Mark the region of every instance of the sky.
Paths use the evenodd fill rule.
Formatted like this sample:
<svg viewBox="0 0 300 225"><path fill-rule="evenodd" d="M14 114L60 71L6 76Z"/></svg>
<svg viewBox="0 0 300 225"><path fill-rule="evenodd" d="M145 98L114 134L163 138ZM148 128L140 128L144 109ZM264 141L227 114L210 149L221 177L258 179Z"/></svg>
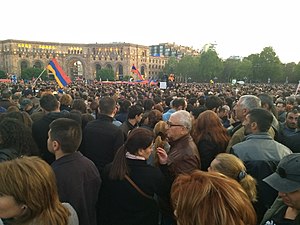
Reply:
<svg viewBox="0 0 300 225"><path fill-rule="evenodd" d="M213 43L220 58L225 59L231 56L238 56L245 57L251 54L259 53L266 47L272 47L282 63L300 62L300 34L299 27L300 23L299 0L184 0L90 0L78 1L56 0L47 1L35 0L10 0L1 2L0 24L0 40L13 39L18 40L89 44L90 43L101 43L124 42L149 46L161 43L173 43L184 46L192 47L200 50L205 44Z"/></svg>

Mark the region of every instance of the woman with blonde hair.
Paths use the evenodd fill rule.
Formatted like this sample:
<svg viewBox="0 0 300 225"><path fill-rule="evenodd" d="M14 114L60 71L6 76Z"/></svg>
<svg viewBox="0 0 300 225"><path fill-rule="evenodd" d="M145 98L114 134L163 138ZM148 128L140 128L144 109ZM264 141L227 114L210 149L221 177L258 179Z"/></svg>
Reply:
<svg viewBox="0 0 300 225"><path fill-rule="evenodd" d="M61 203L59 200L54 172L46 162L37 157L23 157L0 163L0 216L3 220L2 222L0 218L0 224L23 225L78 225L78 219L75 211L69 203Z"/></svg>
<svg viewBox="0 0 300 225"><path fill-rule="evenodd" d="M256 225L256 216L255 211L247 195L241 186L234 180L229 178L222 174L215 172L210 173L198 170L196 170L190 174L182 174L177 177L172 185L171 194L171 198L174 209L174 213L177 219L177 224L180 225L230 225Z"/></svg>
<svg viewBox="0 0 300 225"><path fill-rule="evenodd" d="M256 180L250 175L246 173L246 168L243 162L239 158L234 155L226 153L221 153L216 156L216 157L211 163L210 168L209 166L208 171L214 171L219 172L233 179L238 181L246 192L251 202L255 202L257 201L257 197Z"/></svg>
<svg viewBox="0 0 300 225"><path fill-rule="evenodd" d="M218 153L225 152L227 146L230 139L230 137L227 133L226 129L222 124L220 119L214 111L210 110L205 110L207 111L202 112L194 122L193 127L191 134L197 146L199 152L201 163L201 170L207 171L208 168L211 162L215 157Z"/></svg>

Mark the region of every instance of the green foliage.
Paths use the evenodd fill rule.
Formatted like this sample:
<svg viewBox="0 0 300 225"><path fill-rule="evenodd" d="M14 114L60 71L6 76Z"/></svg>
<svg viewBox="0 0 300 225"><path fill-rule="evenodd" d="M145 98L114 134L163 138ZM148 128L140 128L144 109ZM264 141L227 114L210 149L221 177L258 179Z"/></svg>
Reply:
<svg viewBox="0 0 300 225"><path fill-rule="evenodd" d="M5 71L0 70L0 79L7 79L7 76Z"/></svg>
<svg viewBox="0 0 300 225"><path fill-rule="evenodd" d="M217 79L222 75L223 67L223 63L221 59L218 56L215 50L211 49L208 50L208 51L201 54L199 62L199 74L201 79L207 82L212 79Z"/></svg>
<svg viewBox="0 0 300 225"><path fill-rule="evenodd" d="M102 81L114 81L115 79L114 71L111 69L103 68L105 69L102 69L98 71L97 72L96 76L97 80L100 80L100 77Z"/></svg>
<svg viewBox="0 0 300 225"><path fill-rule="evenodd" d="M22 70L21 74L21 78L25 80L31 80L33 77L36 78L42 73L43 69L37 68L30 67L32 68L27 68ZM45 70L42 75L41 77L43 80L47 80L48 75L47 74L46 70Z"/></svg>
<svg viewBox="0 0 300 225"><path fill-rule="evenodd" d="M168 76L173 73L178 72L177 70L176 72L176 70L178 63L177 59L176 58L172 56L172 58L171 56L165 66L164 71L165 75L166 73L167 75Z"/></svg>

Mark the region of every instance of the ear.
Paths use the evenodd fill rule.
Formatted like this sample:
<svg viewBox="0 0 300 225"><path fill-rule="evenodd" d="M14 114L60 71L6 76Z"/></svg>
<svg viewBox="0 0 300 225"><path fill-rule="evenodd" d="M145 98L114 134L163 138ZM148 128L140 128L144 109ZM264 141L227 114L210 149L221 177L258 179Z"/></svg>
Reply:
<svg viewBox="0 0 300 225"><path fill-rule="evenodd" d="M59 150L60 148L60 143L59 142L54 140L53 142L52 140L52 147L54 152Z"/></svg>
<svg viewBox="0 0 300 225"><path fill-rule="evenodd" d="M249 110L245 108L243 109L242 110L243 114L246 118L247 113L248 115Z"/></svg>
<svg viewBox="0 0 300 225"><path fill-rule="evenodd" d="M256 122L252 122L251 125L251 129L253 130L257 130L258 128L257 123Z"/></svg>
<svg viewBox="0 0 300 225"><path fill-rule="evenodd" d="M142 156L143 158L144 153L144 149L140 148L137 153L138 156Z"/></svg>

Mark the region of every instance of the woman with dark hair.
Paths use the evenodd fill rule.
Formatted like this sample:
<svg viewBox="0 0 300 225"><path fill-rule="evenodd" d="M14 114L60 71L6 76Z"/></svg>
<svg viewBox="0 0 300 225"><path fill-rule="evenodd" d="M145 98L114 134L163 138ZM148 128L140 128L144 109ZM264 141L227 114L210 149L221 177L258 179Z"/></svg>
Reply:
<svg viewBox="0 0 300 225"><path fill-rule="evenodd" d="M207 171L210 164L215 157L218 153L225 152L227 146L230 139L229 135L227 134L227 130L223 126L218 115L214 111L210 110L205 110L207 111L202 112L195 121L191 134L194 140L197 145L200 156L201 162L201 170Z"/></svg>
<svg viewBox="0 0 300 225"><path fill-rule="evenodd" d="M4 118L0 123L0 162L13 159L25 155L29 156L34 155L39 155L39 151L37 146L32 136L30 128L21 122L16 119L10 118Z"/></svg>
<svg viewBox="0 0 300 225"><path fill-rule="evenodd" d="M102 179L103 181L100 196L100 224L111 225L158 225L158 206L154 198L155 194L163 196L167 194L167 189L164 178L159 168L155 168L147 164L147 160L151 154L154 137L153 132L144 128L135 128L130 133L124 145L119 148L112 163L107 165L104 169L102 174Z"/></svg>

